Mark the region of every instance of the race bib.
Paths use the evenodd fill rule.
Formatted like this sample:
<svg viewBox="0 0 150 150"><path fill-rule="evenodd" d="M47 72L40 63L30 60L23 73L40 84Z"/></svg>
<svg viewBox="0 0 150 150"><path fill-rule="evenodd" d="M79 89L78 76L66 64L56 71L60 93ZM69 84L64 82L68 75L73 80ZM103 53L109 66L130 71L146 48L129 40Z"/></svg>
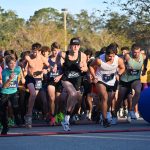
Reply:
<svg viewBox="0 0 150 150"><path fill-rule="evenodd" d="M42 87L42 80L40 79L35 79L36 82L35 87L36 90L40 90Z"/></svg>
<svg viewBox="0 0 150 150"><path fill-rule="evenodd" d="M10 83L9 88L18 88L18 77L15 73L14 78Z"/></svg>
<svg viewBox="0 0 150 150"><path fill-rule="evenodd" d="M77 72L71 71L70 73L69 71L68 78L76 78L80 76L81 75Z"/></svg>
<svg viewBox="0 0 150 150"><path fill-rule="evenodd" d="M139 70L131 69L129 71L130 76L131 75L138 75L139 74Z"/></svg>
<svg viewBox="0 0 150 150"><path fill-rule="evenodd" d="M49 77L52 78L54 78L58 76L59 74L59 72L50 72L50 73Z"/></svg>
<svg viewBox="0 0 150 150"><path fill-rule="evenodd" d="M102 76L102 80L105 82L107 82L113 79L114 77L114 73L112 74L103 74Z"/></svg>
<svg viewBox="0 0 150 150"><path fill-rule="evenodd" d="M10 86L9 84L9 88L17 88L18 86L18 82L16 81L11 81Z"/></svg>

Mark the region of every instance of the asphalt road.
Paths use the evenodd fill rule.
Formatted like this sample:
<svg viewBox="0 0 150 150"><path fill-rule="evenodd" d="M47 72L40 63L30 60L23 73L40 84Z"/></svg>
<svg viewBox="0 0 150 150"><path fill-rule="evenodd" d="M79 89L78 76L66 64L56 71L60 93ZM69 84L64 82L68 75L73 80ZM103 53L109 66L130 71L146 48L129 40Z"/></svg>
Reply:
<svg viewBox="0 0 150 150"><path fill-rule="evenodd" d="M106 133L88 134L62 135L58 135L42 136L38 136L14 137L0 138L0 149L3 150L51 150L49 149L56 150L106 150L149 150L150 148L150 132L135 132L133 133L129 132L131 133Z"/></svg>
<svg viewBox="0 0 150 150"><path fill-rule="evenodd" d="M142 120L134 122L131 124L129 124L125 122L121 122L121 123L115 126L113 126L109 128L104 128L98 124L81 125L77 125L71 126L72 130L69 134L63 131L61 126L53 127L33 127L32 129L18 128L13 128L9 131L9 135L17 134L20 136L4 137L0 137L0 150L56 150L149 150L150 148L150 124L149 124ZM40 133L39 136L34 135L34 133ZM26 136L20 135L21 134L26 134ZM145 132L144 131L143 133L144 129L146 129ZM45 133L50 133L46 135Z"/></svg>

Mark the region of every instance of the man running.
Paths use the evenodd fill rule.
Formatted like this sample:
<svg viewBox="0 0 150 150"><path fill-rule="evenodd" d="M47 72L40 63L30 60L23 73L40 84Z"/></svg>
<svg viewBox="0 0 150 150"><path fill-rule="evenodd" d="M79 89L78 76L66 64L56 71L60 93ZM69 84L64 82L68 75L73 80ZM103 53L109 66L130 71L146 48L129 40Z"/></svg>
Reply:
<svg viewBox="0 0 150 150"><path fill-rule="evenodd" d="M26 82L25 84L28 89L30 94L28 102L28 109L25 117L25 121L26 127L31 128L32 126L32 112L35 100L38 93L42 86L43 71L44 73L43 66L45 65L49 67L49 65L48 61L45 57L41 55L40 48L41 50L41 44L37 43L36 43L32 45L32 52L30 56L25 56L25 58L27 62L27 74L25 78Z"/></svg>
<svg viewBox="0 0 150 150"><path fill-rule="evenodd" d="M74 109L75 105L76 105L78 100L80 96L80 89L82 78L81 74L83 73L81 72L85 72L88 70L86 60L86 55L80 51L79 52L80 46L80 42L79 38L72 38L70 41L70 49L65 53L63 53L61 54L63 58L65 58L62 80L62 84L65 89L66 89L68 96L67 102L67 106L65 118L63 122L62 121L62 125L65 131L69 131L70 129L69 124L70 116Z"/></svg>
<svg viewBox="0 0 150 150"><path fill-rule="evenodd" d="M143 63L143 59L144 59L141 53L140 52L140 46L136 44L133 44L131 48L131 54L126 53L124 58L126 63L126 69L125 73L121 76L120 81L119 89L118 98L116 105L115 112L117 117L117 112L119 109L122 102L130 92L130 91L134 90L134 95L132 99L128 102L129 104L127 120L130 122L131 122L131 119L137 119L134 111L135 107L138 102L140 95L141 90L141 86L140 77Z"/></svg>
<svg viewBox="0 0 150 150"><path fill-rule="evenodd" d="M113 49L114 47L110 45L106 49L106 53L102 55L98 58L93 61L90 66L90 72L96 85L97 91L98 95L99 94L101 102L102 102L102 106L101 111L102 109L103 125L105 127L109 127L110 125L110 123L107 118L107 113L108 101L112 101L114 97L115 91L116 90L115 85L117 75L117 71L119 76L124 72L125 68L123 61L123 60L116 55L116 48L115 50ZM97 68L95 73L95 67Z"/></svg>

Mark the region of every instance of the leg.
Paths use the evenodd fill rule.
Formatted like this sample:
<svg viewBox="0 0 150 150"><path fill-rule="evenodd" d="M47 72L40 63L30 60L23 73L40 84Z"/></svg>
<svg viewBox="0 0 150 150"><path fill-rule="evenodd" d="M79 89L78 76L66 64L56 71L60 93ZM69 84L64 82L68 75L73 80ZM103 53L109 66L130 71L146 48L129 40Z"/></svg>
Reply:
<svg viewBox="0 0 150 150"><path fill-rule="evenodd" d="M27 86L29 90L30 96L29 97L28 104L27 113L25 117L25 123L27 128L31 128L32 126L32 113L35 101L36 97L36 96L38 93L38 91L36 91L33 83L29 83Z"/></svg>
<svg viewBox="0 0 150 150"><path fill-rule="evenodd" d="M62 125L65 131L69 131L70 130L69 126L69 122L71 113L73 110L77 102L78 96L78 94L76 90L72 84L73 83L71 83L68 81L62 81L62 84L63 86L66 90L68 94L67 105L67 109L66 107L67 112L65 116L65 119L63 123L62 121Z"/></svg>
<svg viewBox="0 0 150 150"><path fill-rule="evenodd" d="M50 125L55 125L55 120L54 116L55 110L55 87L53 85L49 85L48 88L49 101L50 105Z"/></svg>
<svg viewBox="0 0 150 150"><path fill-rule="evenodd" d="M48 108L49 108L48 105L47 94L45 90L43 89L42 89L38 92L40 93L40 97L42 106L42 111L44 119L45 118L49 111Z"/></svg>
<svg viewBox="0 0 150 150"><path fill-rule="evenodd" d="M122 102L126 97L128 90L127 88L122 86L123 85L119 85L118 98L116 102L115 111L115 116L117 116L117 112L118 112L121 106Z"/></svg>
<svg viewBox="0 0 150 150"><path fill-rule="evenodd" d="M88 115L87 113L88 116L87 116L89 120L91 120L92 112L93 104L92 100L93 102L93 97L89 94L87 94L87 98L86 99L88 103L89 111Z"/></svg>
<svg viewBox="0 0 150 150"><path fill-rule="evenodd" d="M36 97L36 96L38 93L35 89L34 84L33 83L29 83L27 86L29 90L30 96L29 97L28 104L28 108L27 115L28 115L32 116L32 112L34 105Z"/></svg>
<svg viewBox="0 0 150 150"><path fill-rule="evenodd" d="M97 91L99 94L100 98L102 102L102 106L101 110L102 110L103 119L106 119L107 109L108 93L107 95L106 87L102 84L96 84Z"/></svg>
<svg viewBox="0 0 150 150"><path fill-rule="evenodd" d="M63 86L66 90L68 94L67 105L67 111L70 112L72 111L75 106L77 102L78 96L78 94L76 90L72 84L73 83L71 83L68 81L62 81L62 84Z"/></svg>
<svg viewBox="0 0 150 150"><path fill-rule="evenodd" d="M0 104L0 120L3 127L2 131L1 132L2 135L6 135L8 131L8 117L7 110L8 102L4 102L6 103Z"/></svg>
<svg viewBox="0 0 150 150"><path fill-rule="evenodd" d="M10 95L10 99L12 108L13 108L13 112L15 120L16 125L19 126L20 126L21 120L19 112L19 96L18 92L15 93Z"/></svg>
<svg viewBox="0 0 150 150"><path fill-rule="evenodd" d="M107 113L108 103L107 105L108 101L108 95L107 90L105 85L101 83L97 83L96 85L97 91L98 92L100 97L101 103L102 107L101 105L102 108L101 108L103 120L103 126L105 127L109 127L110 125L110 124L107 119Z"/></svg>
<svg viewBox="0 0 150 150"><path fill-rule="evenodd" d="M134 111L136 104L138 104L139 98L140 98L141 88L142 86L140 80L138 80L134 81L131 85L132 89L134 89L135 93L133 97L132 104L132 110Z"/></svg>

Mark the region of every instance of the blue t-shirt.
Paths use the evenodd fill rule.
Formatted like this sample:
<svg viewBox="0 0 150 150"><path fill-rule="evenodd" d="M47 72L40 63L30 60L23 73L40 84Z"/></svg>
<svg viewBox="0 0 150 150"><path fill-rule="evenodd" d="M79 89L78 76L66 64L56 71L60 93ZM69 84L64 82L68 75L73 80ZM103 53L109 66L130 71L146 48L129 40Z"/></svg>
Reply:
<svg viewBox="0 0 150 150"><path fill-rule="evenodd" d="M17 67L15 67L14 71L13 71L15 75L13 79L14 80L11 80L10 86L6 88L2 88L1 91L2 94L12 94L17 92L18 84L18 77L21 71L21 69L18 65ZM9 79L12 72L10 69L7 68L3 70L2 73L2 82L3 84Z"/></svg>

